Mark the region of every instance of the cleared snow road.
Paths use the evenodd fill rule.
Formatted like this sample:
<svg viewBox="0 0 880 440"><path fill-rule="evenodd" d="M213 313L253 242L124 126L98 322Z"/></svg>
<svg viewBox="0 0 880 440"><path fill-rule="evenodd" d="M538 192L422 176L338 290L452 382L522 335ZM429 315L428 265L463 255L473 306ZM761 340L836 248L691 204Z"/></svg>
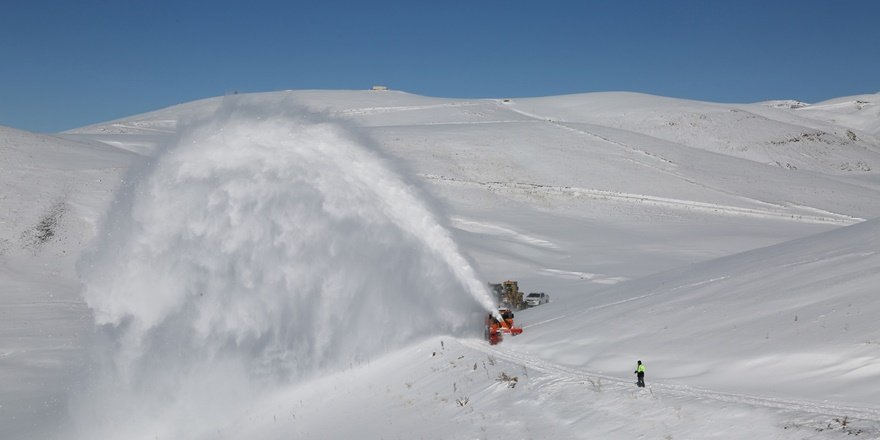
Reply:
<svg viewBox="0 0 880 440"><path fill-rule="evenodd" d="M880 409L853 406L841 403L804 401L779 398L722 392L684 385L663 383L650 380L646 391L653 394L661 394L666 397L681 398L691 400L708 399L723 402L776 409L792 412L810 413L830 417L846 417L853 420L861 420L880 423ZM582 370L575 367L561 365L523 353L508 349L503 346L491 346L481 340L461 339L461 344L474 350L481 351L489 355L554 377L554 381L569 381L572 385L601 380L603 389L618 392L642 391L636 389L632 378L623 378Z"/></svg>

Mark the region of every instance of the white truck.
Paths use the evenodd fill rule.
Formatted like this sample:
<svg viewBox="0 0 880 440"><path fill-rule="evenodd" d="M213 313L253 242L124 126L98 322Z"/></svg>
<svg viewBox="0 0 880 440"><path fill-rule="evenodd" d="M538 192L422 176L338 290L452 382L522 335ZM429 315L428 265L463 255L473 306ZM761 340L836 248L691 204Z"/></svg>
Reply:
<svg viewBox="0 0 880 440"><path fill-rule="evenodd" d="M549 295L543 292L533 292L526 295L525 302L528 307L532 307L544 304L549 303L550 299Z"/></svg>

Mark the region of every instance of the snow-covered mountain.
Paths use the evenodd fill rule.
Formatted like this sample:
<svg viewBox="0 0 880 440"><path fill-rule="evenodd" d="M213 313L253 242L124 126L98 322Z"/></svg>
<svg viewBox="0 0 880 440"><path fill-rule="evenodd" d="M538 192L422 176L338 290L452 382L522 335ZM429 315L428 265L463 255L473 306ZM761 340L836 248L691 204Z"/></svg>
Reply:
<svg viewBox="0 0 880 440"><path fill-rule="evenodd" d="M0 311L4 316L0 339L0 435L4 438L307 438L545 438L833 438L842 435L880 436L877 303L880 196L880 95L862 95L813 104L782 100L755 104L716 104L629 93L601 93L525 99L439 99L392 91L288 91L207 99L55 135L41 135L0 127ZM480 319L489 300L485 285L515 278L525 290L551 293L552 303L516 313L525 333L493 347L481 340ZM640 390L630 383L637 358L648 366L648 389Z"/></svg>

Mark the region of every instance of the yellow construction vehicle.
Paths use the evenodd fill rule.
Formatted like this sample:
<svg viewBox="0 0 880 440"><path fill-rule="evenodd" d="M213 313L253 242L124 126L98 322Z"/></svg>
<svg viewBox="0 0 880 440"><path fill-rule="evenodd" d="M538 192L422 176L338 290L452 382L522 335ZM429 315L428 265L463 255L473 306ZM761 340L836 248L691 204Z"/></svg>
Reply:
<svg viewBox="0 0 880 440"><path fill-rule="evenodd" d="M523 297L523 292L519 290L517 281L508 280L498 284L489 283L492 290L500 307L507 308L513 310L520 310L526 307Z"/></svg>

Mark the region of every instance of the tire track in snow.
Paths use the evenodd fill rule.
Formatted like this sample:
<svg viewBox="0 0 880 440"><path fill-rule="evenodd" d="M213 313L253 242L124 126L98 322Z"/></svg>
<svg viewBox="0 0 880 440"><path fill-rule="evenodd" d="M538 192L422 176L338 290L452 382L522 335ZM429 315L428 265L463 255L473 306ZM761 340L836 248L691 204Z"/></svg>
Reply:
<svg viewBox="0 0 880 440"><path fill-rule="evenodd" d="M630 152L640 154L657 161L672 165L676 164L674 162L661 156L657 155L622 142L611 139L589 131L568 126L561 122L555 121L550 118L544 117L517 109L506 107L505 108L515 113L531 118L545 122L556 127L583 135L589 136L611 144ZM669 172L663 169L638 162L637 163L659 171Z"/></svg>
<svg viewBox="0 0 880 440"><path fill-rule="evenodd" d="M647 205L680 210L695 211L716 215L723 215L747 217L780 219L806 223L849 225L864 221L864 219L825 211L826 215L815 215L775 211L756 208L749 208L646 195L577 187L544 185L521 182L487 182L464 180L450 177L427 174L421 174L423 178L448 184L482 187L490 191L526 194L542 193L549 196L558 196ZM815 208L808 209L818 213Z"/></svg>
<svg viewBox="0 0 880 440"><path fill-rule="evenodd" d="M739 404L796 412L801 412L832 417L845 417L876 422L880 422L880 409L829 402L818 402L723 392L685 385L664 383L652 381L648 388L653 392L660 392L668 396L692 399L707 399L721 402ZM590 382L591 379L602 379L604 389L620 392L632 391L633 380L588 371L555 363L516 351L504 350L477 339L463 340L459 343L469 348L486 354L551 376L555 379L576 383Z"/></svg>

